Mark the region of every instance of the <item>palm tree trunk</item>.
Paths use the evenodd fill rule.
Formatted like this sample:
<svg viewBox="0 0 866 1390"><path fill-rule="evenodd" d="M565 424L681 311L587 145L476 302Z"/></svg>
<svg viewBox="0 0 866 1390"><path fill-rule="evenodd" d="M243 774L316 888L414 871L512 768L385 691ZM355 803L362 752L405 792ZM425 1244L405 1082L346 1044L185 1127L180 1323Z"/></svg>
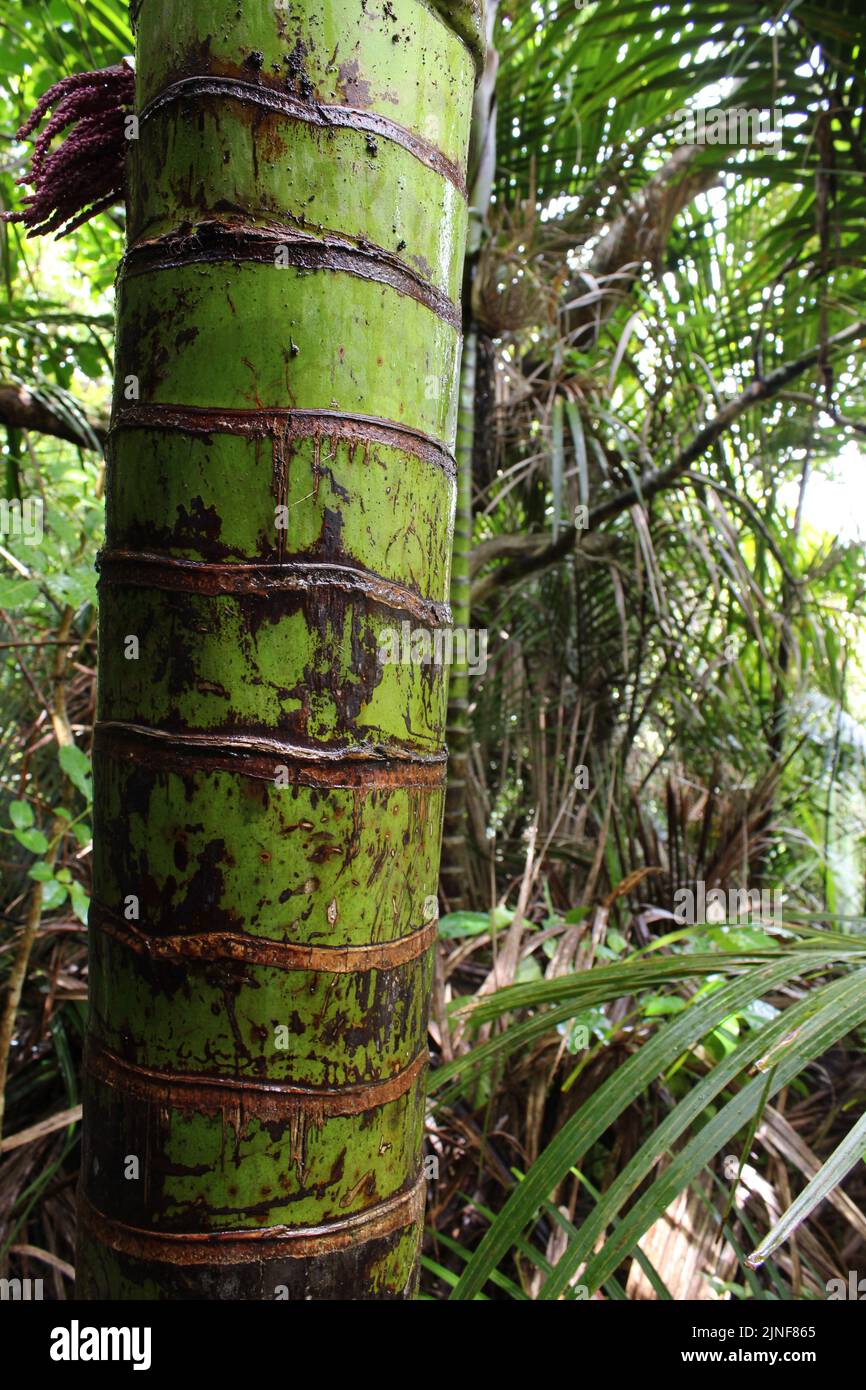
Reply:
<svg viewBox="0 0 866 1390"><path fill-rule="evenodd" d="M339 0L243 5L236 0L142 0L137 7L137 134L129 153L129 248L119 277L116 388L110 439L107 538L101 561L100 687L95 745L95 867L78 1277L81 1298L408 1298L415 1289L424 1191L421 1171L427 1012L443 802L445 697L440 666L405 663L405 632L447 624L461 279L466 225L465 158L482 20L474 0L394 0L384 7Z"/></svg>
<svg viewBox="0 0 866 1390"><path fill-rule="evenodd" d="M455 628L467 630L471 622L471 562L473 527L473 469L476 439L476 399L478 351L478 328L473 315L473 290L474 276L492 196L496 164L496 83L499 59L493 43L499 0L487 0L483 15L484 69L477 84L473 101L469 153L470 187L470 216L467 237L467 254L463 285L463 317L465 332L460 370L460 386L457 434L457 503L451 586L451 604ZM468 782L471 730L469 707L469 672L466 663L452 665L448 687L447 736L449 758L445 813L441 886L450 910L467 907L473 895L469 845Z"/></svg>
<svg viewBox="0 0 866 1390"><path fill-rule="evenodd" d="M469 868L467 845L467 786L471 736L469 710L469 674L467 662L455 660L449 674L447 716L448 770L443 841L442 888L450 910L459 910L469 905ZM457 469L457 496L451 586L451 609L455 629L467 630L471 621L470 580L470 560L473 524L472 495L477 345L477 331L471 325L465 336L461 361L456 453Z"/></svg>

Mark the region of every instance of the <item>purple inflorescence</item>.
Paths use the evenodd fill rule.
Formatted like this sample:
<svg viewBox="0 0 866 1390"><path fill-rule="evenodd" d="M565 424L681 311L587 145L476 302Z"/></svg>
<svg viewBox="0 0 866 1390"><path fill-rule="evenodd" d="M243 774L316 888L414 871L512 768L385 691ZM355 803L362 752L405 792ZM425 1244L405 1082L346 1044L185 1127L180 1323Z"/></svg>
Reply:
<svg viewBox="0 0 866 1390"><path fill-rule="evenodd" d="M58 238L66 235L98 213L122 199L127 146L127 119L134 102L134 69L126 60L115 67L69 76L56 83L43 96L27 122L18 131L19 140L29 137L52 108L53 112L34 145L30 173L18 183L31 183L35 191L24 199L22 211L0 214L6 220L23 222L30 236L55 232ZM75 127L56 149L51 148L56 137L70 127Z"/></svg>

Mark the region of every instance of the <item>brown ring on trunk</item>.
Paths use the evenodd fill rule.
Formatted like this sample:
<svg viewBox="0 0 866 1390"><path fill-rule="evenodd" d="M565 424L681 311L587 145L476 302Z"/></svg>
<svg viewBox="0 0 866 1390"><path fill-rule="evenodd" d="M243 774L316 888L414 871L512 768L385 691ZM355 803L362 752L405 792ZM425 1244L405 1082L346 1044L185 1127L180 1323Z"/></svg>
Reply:
<svg viewBox="0 0 866 1390"><path fill-rule="evenodd" d="M274 781L275 760L288 767L292 785L377 789L408 787L435 789L445 785L447 753L423 754L398 746L364 745L342 748L327 745L301 746L263 735L214 734L168 731L123 721L101 720L94 727L94 747L142 765L183 774L185 768L192 772L219 770L236 771L257 780Z"/></svg>
<svg viewBox="0 0 866 1390"><path fill-rule="evenodd" d="M423 956L436 940L438 923L435 919L406 935L390 941L341 946L321 946L283 941L224 931L156 936L121 918L108 908L92 899L88 921L89 928L99 930L139 954L161 959L219 961L232 960L284 970L336 974L366 973L373 970L385 972L398 968Z"/></svg>
<svg viewBox="0 0 866 1390"><path fill-rule="evenodd" d="M344 439L350 443L379 444L405 452L440 467L452 477L456 476L456 461L453 454L442 442L410 426L376 417L345 413L334 410L288 409L224 409L216 407L198 407L170 404L132 404L115 409L109 434L129 428L177 431L205 436L223 434L254 438L272 437L278 427L283 428L288 438L312 438L323 436Z"/></svg>
<svg viewBox="0 0 866 1390"><path fill-rule="evenodd" d="M451 611L448 603L422 597L406 586L366 572L361 568L322 561L260 561L222 562L200 561L154 552L102 550L97 559L100 581L118 587L130 586L208 595L269 595L275 592L306 591L324 587L366 597L379 605L417 618L431 629L450 627Z"/></svg>
<svg viewBox="0 0 866 1390"><path fill-rule="evenodd" d="M434 145L395 122L376 113L339 105L311 104L291 95L267 86L259 86L234 78L210 76L200 76L181 79L171 84L149 101L138 115L142 124L160 109L188 98L205 97L227 98L280 113L292 120L306 123L325 130L346 129L379 137L400 146L425 166L434 170L449 181L466 200L468 195L464 172Z"/></svg>
<svg viewBox="0 0 866 1390"><path fill-rule="evenodd" d="M276 252L285 253L286 264L308 271L328 270L344 273L385 285L423 305L455 329L460 330L462 325L462 308L395 255L371 242L361 246L332 234L319 237L288 227L268 228L241 226L208 221L196 224L195 232L186 236L171 234L132 245L121 262L120 274L130 276L202 263L250 262L274 266Z"/></svg>
<svg viewBox="0 0 866 1390"><path fill-rule="evenodd" d="M314 1123L331 1117L364 1114L400 1098L409 1092L429 1063L426 1047L401 1071L386 1079L362 1085L349 1085L342 1088L317 1088L276 1081L253 1081L189 1073L170 1073L134 1064L122 1058L91 1036L85 1052L85 1070L93 1078L128 1095L181 1111L220 1114L237 1111L248 1117L271 1121L284 1119L290 1110L297 1109Z"/></svg>
<svg viewBox="0 0 866 1390"><path fill-rule="evenodd" d="M309 1258L392 1233L422 1220L426 1185L423 1175L410 1189L357 1214L315 1227L293 1228L281 1226L252 1230L179 1234L142 1229L106 1217L93 1206L83 1193L80 1197L79 1219L98 1241L123 1254L154 1262L184 1265L212 1265L257 1262L267 1259Z"/></svg>

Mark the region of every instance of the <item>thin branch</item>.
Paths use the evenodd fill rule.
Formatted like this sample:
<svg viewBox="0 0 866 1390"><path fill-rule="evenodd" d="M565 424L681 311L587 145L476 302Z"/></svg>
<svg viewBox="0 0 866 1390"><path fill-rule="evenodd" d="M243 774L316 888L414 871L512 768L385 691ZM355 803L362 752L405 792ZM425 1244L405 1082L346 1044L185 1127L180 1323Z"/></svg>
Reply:
<svg viewBox="0 0 866 1390"><path fill-rule="evenodd" d="M837 348L862 337L866 331L866 322L861 321L833 336L823 345L817 345L796 359L777 368L763 379L753 381L737 396L727 403L671 462L663 468L647 470L635 484L603 502L589 512L589 529L593 530L636 504L641 505L682 480L692 466L746 410L779 394L787 384L815 365L825 348ZM519 581L560 561L573 551L581 532L570 526L555 542L538 551L532 536L525 539L532 552L483 577L473 586L472 605L484 600L494 590ZM712 486L712 479L708 477L707 484Z"/></svg>
<svg viewBox="0 0 866 1390"><path fill-rule="evenodd" d="M107 425L102 422L89 422L81 411L80 423L71 412L55 410L46 396L38 395L24 386L8 382L0 383L0 424L60 438L83 448L92 449L103 446L107 433Z"/></svg>

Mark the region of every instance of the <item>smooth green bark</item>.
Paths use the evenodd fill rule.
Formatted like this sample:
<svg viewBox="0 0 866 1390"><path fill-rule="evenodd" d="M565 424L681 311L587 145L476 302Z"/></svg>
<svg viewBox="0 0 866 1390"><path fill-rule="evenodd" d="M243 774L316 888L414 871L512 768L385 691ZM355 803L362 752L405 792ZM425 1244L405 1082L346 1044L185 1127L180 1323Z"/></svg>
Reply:
<svg viewBox="0 0 866 1390"><path fill-rule="evenodd" d="M481 15L472 3L366 5L362 0L143 0L136 9L139 136L130 146L130 246L119 277L116 389L110 441L107 538L101 562L100 686L95 744L95 868L78 1293L85 1298L404 1298L415 1290L424 1188L421 1171L426 1027L443 802L445 697L442 668L389 660L383 634L447 624L460 326L458 293L466 231L465 160Z"/></svg>

